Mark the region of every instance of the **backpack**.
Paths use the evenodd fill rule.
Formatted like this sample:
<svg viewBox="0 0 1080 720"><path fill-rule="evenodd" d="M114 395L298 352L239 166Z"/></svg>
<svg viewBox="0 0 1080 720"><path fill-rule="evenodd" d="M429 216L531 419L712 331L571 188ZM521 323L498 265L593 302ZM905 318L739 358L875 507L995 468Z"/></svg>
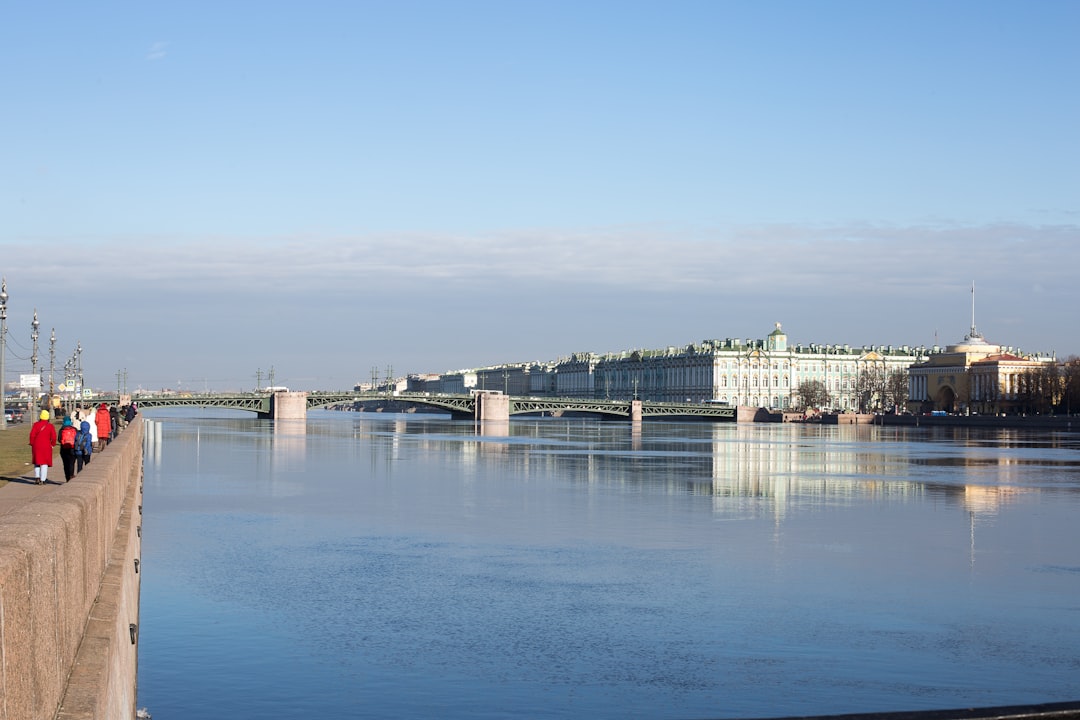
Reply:
<svg viewBox="0 0 1080 720"><path fill-rule="evenodd" d="M74 448L76 437L78 431L72 425L65 425L60 432L60 443L62 447Z"/></svg>
<svg viewBox="0 0 1080 720"><path fill-rule="evenodd" d="M77 454L89 457L92 453L92 440L89 432L85 432L80 429L77 434L75 441L76 449Z"/></svg>

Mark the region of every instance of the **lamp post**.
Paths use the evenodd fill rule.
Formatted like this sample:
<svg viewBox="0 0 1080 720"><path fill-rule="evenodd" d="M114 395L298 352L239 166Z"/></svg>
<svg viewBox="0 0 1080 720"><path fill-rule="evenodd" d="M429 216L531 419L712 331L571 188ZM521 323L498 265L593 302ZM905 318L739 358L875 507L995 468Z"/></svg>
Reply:
<svg viewBox="0 0 1080 720"><path fill-rule="evenodd" d="M51 404L54 393L54 378L53 378L55 366L55 344L56 340L55 333L55 328L53 328L51 332L50 341L50 370L49 393L48 393L50 404Z"/></svg>
<svg viewBox="0 0 1080 720"><path fill-rule="evenodd" d="M6 278L0 278L0 428L6 428L7 424L6 416L5 397L5 367L6 345L6 329L7 309L6 305L8 297L6 290Z"/></svg>
<svg viewBox="0 0 1080 720"><path fill-rule="evenodd" d="M75 356L75 365L78 375L79 398L80 402L84 394L83 369L81 361L82 350L81 341L77 341L77 346Z"/></svg>
<svg viewBox="0 0 1080 720"><path fill-rule="evenodd" d="M37 375L39 324L35 307L33 318L31 325L32 353L31 359L32 365L32 377ZM38 383L36 387L31 388L30 413L31 418L35 417L37 413L37 402L40 391L40 378L38 378Z"/></svg>

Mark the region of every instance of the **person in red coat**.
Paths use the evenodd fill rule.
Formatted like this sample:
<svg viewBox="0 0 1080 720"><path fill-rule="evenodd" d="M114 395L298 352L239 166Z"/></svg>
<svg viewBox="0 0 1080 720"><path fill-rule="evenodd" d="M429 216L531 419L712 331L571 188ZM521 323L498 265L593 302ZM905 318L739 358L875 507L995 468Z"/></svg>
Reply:
<svg viewBox="0 0 1080 720"><path fill-rule="evenodd" d="M96 413L95 418L98 433L99 447L99 451L109 444L111 429L111 417L106 403L101 403Z"/></svg>
<svg viewBox="0 0 1080 720"><path fill-rule="evenodd" d="M49 414L48 410L42 410L38 420L31 428L29 436L29 443L32 449L32 461L35 466L35 475L37 484L46 484L48 468L52 466L53 450L57 441L56 431L49 419Z"/></svg>

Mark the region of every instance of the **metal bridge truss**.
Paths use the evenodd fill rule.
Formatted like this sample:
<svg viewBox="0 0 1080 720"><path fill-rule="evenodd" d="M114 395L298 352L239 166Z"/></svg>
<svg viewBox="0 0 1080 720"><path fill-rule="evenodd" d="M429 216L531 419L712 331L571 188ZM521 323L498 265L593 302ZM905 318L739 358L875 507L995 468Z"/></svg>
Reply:
<svg viewBox="0 0 1080 720"><path fill-rule="evenodd" d="M476 399L474 395L446 395L402 394L390 396L351 392L312 392L307 395L307 405L309 409L338 405L352 405L357 402L381 402L413 406L420 405L442 409L456 416L475 417ZM547 398L510 396L510 415L540 415L559 416L570 412L629 418L631 414L631 403L627 401L580 398ZM238 409L254 412L263 417L270 415L270 396L263 394L242 394L238 395L207 395L179 397L139 397L133 398L140 408L189 407ZM733 406L683 403L642 402L642 418L698 418L723 421L736 419Z"/></svg>
<svg viewBox="0 0 1080 720"><path fill-rule="evenodd" d="M251 411L263 416L269 415L270 409L270 395L245 394L243 395L206 395L151 397L136 396L132 399L140 409L178 407L196 407L205 408L210 407L236 409Z"/></svg>

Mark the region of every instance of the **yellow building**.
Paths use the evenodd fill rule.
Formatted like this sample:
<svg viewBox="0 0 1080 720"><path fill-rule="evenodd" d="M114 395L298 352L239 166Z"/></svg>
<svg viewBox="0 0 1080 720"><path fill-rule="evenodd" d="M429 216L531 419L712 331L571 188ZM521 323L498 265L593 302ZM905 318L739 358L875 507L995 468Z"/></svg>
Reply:
<svg viewBox="0 0 1080 720"><path fill-rule="evenodd" d="M1055 360L1023 355L1012 349L989 343L979 334L973 324L969 334L958 344L947 346L943 352L931 354L925 362L915 364L909 367L909 410L918 413L933 411L991 414L1006 412L1015 408L1023 402L1020 376Z"/></svg>

